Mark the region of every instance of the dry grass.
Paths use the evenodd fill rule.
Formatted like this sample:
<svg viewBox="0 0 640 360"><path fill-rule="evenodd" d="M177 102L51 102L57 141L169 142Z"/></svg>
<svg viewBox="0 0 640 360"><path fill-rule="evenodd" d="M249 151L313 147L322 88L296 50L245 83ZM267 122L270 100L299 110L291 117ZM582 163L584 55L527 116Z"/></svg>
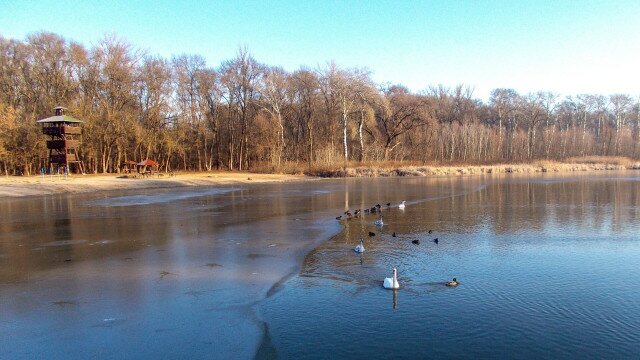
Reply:
<svg viewBox="0 0 640 360"><path fill-rule="evenodd" d="M267 174L276 174L299 175L303 175L308 166L305 162L283 162L278 166L277 164L267 163L263 163L255 164L251 167L251 171L256 173Z"/></svg>
<svg viewBox="0 0 640 360"><path fill-rule="evenodd" d="M386 161L367 161L363 162L353 161L349 161L345 166L344 162L337 162L331 165L315 163L311 169L307 162L282 162L279 166L271 163L261 163L253 164L251 168L251 172L267 174L287 174L296 175L322 173L333 173L342 169L352 169L357 168L364 172L366 168L377 169L383 169L390 170L410 166L427 166L424 163L407 161L408 162ZM437 166L434 162L432 166Z"/></svg>
<svg viewBox="0 0 640 360"><path fill-rule="evenodd" d="M460 164L448 165L384 162L385 163L350 164L346 167L323 167L317 166L305 172L305 175L323 177L378 177L401 176L434 176L515 173L562 172L607 170L640 169L640 165L627 158L618 157L610 158L604 157L600 158L593 157L589 158L580 158L580 162L572 159L562 162L542 160L528 164L503 164L481 165L466 165Z"/></svg>
<svg viewBox="0 0 640 360"><path fill-rule="evenodd" d="M613 156L609 157L603 156L587 156L583 157L575 157L569 158L565 160L566 163L585 164L606 164L619 165L629 167L637 165L637 162L627 157L623 157L619 156L617 157Z"/></svg>

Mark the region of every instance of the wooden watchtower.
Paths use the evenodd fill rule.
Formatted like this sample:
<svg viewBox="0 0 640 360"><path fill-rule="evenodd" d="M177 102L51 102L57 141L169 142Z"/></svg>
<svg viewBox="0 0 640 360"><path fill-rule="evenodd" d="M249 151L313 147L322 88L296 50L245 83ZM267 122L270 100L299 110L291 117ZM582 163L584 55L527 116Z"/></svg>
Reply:
<svg viewBox="0 0 640 360"><path fill-rule="evenodd" d="M36 121L43 125L43 134L50 136L50 140L47 140L47 148L49 151L49 165L51 172L55 167L59 169L65 168L70 171L70 165L75 165L80 172L84 172L78 156L78 149L81 139L81 130L80 125L83 121L74 118L64 114L66 109L62 107L56 107L54 116Z"/></svg>

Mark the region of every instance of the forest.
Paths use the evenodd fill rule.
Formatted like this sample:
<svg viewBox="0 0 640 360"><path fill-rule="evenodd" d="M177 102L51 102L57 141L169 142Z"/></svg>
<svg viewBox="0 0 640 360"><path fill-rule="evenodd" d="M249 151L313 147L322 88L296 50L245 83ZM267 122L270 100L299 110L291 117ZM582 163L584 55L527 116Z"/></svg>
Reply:
<svg viewBox="0 0 640 360"><path fill-rule="evenodd" d="M425 85L425 90L414 92L399 84L379 84L372 81L370 72L364 68L344 68L332 62L315 68L305 67L289 72L278 66L261 63L245 48L240 48L234 57L216 66L209 66L202 56L187 54L166 58L152 55L113 35L105 36L89 48L53 33L37 32L19 40L0 37L0 174L36 174L47 162L46 139L36 121L53 115L53 107L65 106L68 114L83 121L80 157L88 173L115 173L126 160L155 159L163 171L246 170L272 172L303 172L308 169L350 166L388 162L438 164L526 163L539 160L559 161L572 157L595 156L621 156L640 159L640 98L635 94L579 94L565 97L546 91L522 94L507 88L494 89L486 102L474 97L473 89L464 85L452 87Z"/></svg>

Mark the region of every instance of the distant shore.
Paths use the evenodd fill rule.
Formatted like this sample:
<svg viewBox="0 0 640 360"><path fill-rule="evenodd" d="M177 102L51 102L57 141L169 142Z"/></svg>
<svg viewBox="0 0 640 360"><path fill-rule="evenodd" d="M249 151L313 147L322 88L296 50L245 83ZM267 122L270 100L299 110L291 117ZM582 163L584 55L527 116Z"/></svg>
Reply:
<svg viewBox="0 0 640 360"><path fill-rule="evenodd" d="M207 186L295 181L299 181L324 178L371 177L401 177L479 175L492 174L511 174L579 172L614 170L640 170L640 163L578 163L539 162L530 164L461 165L437 166L424 165L418 166L353 166L345 168L330 168L309 170L302 174L271 174L224 171L193 173L178 173L174 176L164 173L143 179L140 175L102 174L59 176L0 176L0 198L46 195L61 193L87 193L96 191L125 190L198 186Z"/></svg>

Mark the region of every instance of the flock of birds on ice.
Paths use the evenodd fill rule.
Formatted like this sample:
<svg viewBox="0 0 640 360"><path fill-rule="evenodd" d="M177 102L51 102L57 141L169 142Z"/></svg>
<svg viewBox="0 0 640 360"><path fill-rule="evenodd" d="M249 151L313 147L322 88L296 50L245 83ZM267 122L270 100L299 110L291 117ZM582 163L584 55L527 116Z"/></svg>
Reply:
<svg viewBox="0 0 640 360"><path fill-rule="evenodd" d="M340 221L344 219L349 220L355 217L357 218L361 213L372 214L380 213L378 219L374 221L374 225L380 228L384 226L383 216L381 210L382 206L379 204L363 210L357 209L352 213L348 210L344 212L344 214L336 217L336 220ZM400 288L400 285L397 278L397 269L393 267L393 273L392 277L384 278L383 287L387 289L396 290ZM361 239L359 244L353 249L356 253L361 254L365 252L364 241ZM457 286L459 283L455 277L451 280L446 282L445 285L453 287ZM403 210L406 208L406 201L402 201L397 207ZM420 244L420 239L416 239L411 242L416 245ZM439 239L437 238L433 239L434 244L439 244ZM369 232L369 236L372 237L376 235L374 232ZM387 208L391 208L392 204L390 203L386 203ZM396 232L393 232L392 237L397 237ZM428 230L428 234L432 234L432 230Z"/></svg>

